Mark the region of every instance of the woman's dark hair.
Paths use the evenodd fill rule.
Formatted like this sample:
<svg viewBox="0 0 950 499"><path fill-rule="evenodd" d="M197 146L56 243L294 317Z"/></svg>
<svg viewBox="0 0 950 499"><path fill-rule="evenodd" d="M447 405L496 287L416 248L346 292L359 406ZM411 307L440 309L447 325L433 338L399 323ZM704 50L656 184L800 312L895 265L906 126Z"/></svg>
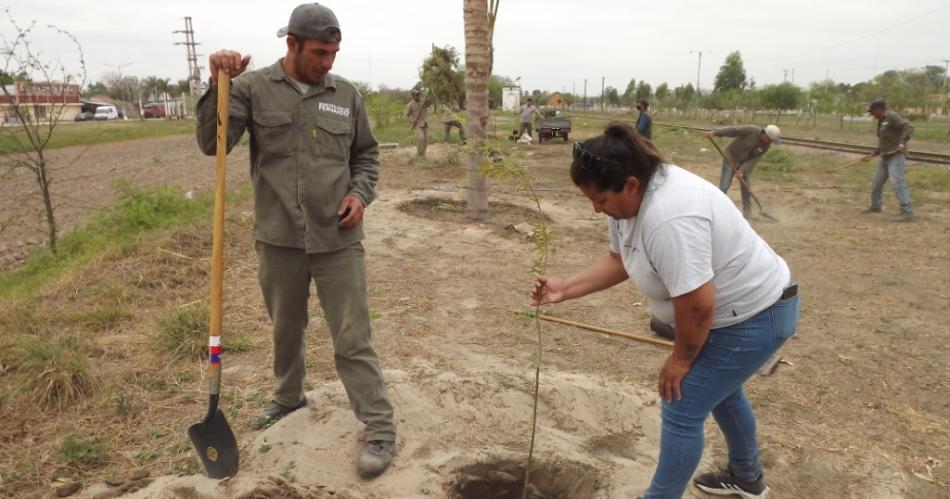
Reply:
<svg viewBox="0 0 950 499"><path fill-rule="evenodd" d="M645 190L652 177L664 161L660 152L653 143L645 139L628 124L616 122L608 125L603 134L583 142L575 142L573 152L573 161L571 165L571 178L576 186L593 186L602 192L609 189L615 192L621 192L630 176L639 180L641 193Z"/></svg>

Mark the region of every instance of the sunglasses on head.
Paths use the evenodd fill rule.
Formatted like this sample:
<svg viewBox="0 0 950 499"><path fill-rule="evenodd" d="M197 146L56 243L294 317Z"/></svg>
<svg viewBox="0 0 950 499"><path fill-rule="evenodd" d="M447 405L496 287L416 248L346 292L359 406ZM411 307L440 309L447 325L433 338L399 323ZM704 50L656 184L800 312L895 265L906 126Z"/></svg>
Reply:
<svg viewBox="0 0 950 499"><path fill-rule="evenodd" d="M593 162L593 163L614 164L612 165L624 166L620 162L600 157L585 149L583 142L575 141L573 145L572 154L574 160L576 161L584 158ZM580 166L585 169L587 166L584 161L580 161Z"/></svg>

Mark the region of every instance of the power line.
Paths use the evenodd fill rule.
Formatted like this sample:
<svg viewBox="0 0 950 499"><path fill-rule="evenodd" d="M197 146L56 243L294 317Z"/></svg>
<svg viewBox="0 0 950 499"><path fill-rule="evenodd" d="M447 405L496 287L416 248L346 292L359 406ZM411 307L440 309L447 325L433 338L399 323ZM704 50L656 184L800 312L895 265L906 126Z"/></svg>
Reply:
<svg viewBox="0 0 950 499"><path fill-rule="evenodd" d="M880 30L846 41L834 44L808 52L796 55L788 56L783 56L765 59L757 59L757 62L787 59L812 55L853 43L866 39L902 26L945 9L950 8L950 3L924 13L897 23L889 25L889 26Z"/></svg>

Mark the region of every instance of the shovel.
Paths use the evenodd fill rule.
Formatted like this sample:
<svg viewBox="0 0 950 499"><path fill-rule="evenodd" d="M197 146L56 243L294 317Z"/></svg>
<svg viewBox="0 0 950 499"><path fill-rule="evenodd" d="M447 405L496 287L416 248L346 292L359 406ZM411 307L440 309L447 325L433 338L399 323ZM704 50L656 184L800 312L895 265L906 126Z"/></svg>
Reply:
<svg viewBox="0 0 950 499"><path fill-rule="evenodd" d="M764 211L760 202L744 179L745 177L737 176L741 183L747 190L759 209L759 214L765 218L775 222L779 221L778 219L764 212ZM738 169L724 153L716 141L711 137L707 137L723 159L727 162L733 171L734 175L738 173Z"/></svg>
<svg viewBox="0 0 950 499"><path fill-rule="evenodd" d="M222 320L224 209L225 181L225 161L228 139L228 109L230 89L230 75L220 70L218 75L216 151L216 182L213 230L211 296L209 347L209 401L207 414L202 422L192 425L188 430L188 434L201 460L207 476L217 479L235 475L240 465L236 438L223 413L218 407L221 375L221 338Z"/></svg>

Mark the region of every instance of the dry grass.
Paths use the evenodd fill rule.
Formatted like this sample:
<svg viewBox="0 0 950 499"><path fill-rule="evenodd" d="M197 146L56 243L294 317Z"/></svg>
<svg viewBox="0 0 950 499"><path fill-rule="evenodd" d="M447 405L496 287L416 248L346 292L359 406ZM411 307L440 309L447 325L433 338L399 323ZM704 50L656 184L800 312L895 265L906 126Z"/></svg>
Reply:
<svg viewBox="0 0 950 499"><path fill-rule="evenodd" d="M48 284L32 297L0 304L0 417L6 422L0 429L0 497L17 497L40 490L57 478L96 479L126 475L144 466L156 473L193 473L201 469L183 429L202 417L205 403L204 354L207 341L207 289L209 277L210 231L202 225L146 235L133 247L106 254ZM256 295L256 272L248 264L227 267L228 282L241 281L227 290L226 317L228 361L248 372L264 370L265 355L242 356L236 353L257 350L270 338L260 334L256 344L247 333L261 329L265 318L251 300L240 298L246 288ZM224 384L222 405L239 428L266 402L261 385ZM226 254L240 261L254 260L247 239L249 219L238 208L229 212Z"/></svg>

